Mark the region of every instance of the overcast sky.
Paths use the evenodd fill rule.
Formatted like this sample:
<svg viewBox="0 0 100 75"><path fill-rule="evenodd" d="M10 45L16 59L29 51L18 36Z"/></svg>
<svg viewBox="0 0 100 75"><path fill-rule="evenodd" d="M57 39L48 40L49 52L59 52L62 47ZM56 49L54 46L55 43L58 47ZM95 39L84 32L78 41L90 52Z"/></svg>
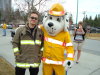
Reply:
<svg viewBox="0 0 100 75"><path fill-rule="evenodd" d="M90 17L91 15L93 19L96 15L96 14L100 14L100 0L78 0L78 21L82 21L84 16L83 13L85 11L87 16ZM76 22L76 18L77 4L77 0L49 0L47 4L46 2L46 7L45 5L44 9L49 9L52 5L53 4L58 2L62 4L67 12L68 12L72 13L73 17L74 23ZM19 0L21 1L23 0ZM14 2L13 3L14 5Z"/></svg>

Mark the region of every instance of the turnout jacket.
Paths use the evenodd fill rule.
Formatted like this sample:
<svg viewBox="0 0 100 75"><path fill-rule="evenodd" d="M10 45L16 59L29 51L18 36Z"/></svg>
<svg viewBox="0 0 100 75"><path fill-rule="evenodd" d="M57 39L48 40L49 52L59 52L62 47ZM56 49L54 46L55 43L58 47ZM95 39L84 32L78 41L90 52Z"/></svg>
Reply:
<svg viewBox="0 0 100 75"><path fill-rule="evenodd" d="M43 43L43 33L39 27L38 29L38 25L35 26L32 34L31 31L29 27L27 26L29 25L24 25L26 26L20 27L18 28L16 32L12 43L13 45L14 54L16 59L16 63L18 67L21 67L26 68L31 66L34 67L38 67L39 65L38 64L40 63L41 59L41 50Z"/></svg>

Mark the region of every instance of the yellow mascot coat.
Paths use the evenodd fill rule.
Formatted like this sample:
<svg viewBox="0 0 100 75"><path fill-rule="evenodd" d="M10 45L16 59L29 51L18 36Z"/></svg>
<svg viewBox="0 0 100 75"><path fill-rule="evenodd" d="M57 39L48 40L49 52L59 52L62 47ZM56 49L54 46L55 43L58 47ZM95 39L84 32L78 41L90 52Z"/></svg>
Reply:
<svg viewBox="0 0 100 75"><path fill-rule="evenodd" d="M58 75L65 75L65 71L63 65L62 67L63 61L68 60L72 60L73 61L74 60L73 56L74 52L72 43L70 37L69 32L65 32L63 31L58 34L59 35L53 36L48 35L48 34L42 25L41 28L43 30L44 34L44 46L43 55L43 59L42 60L44 64L43 65L43 70L44 74L42 75L52 75L52 72L54 69L57 74ZM66 57L65 59L64 52L67 52L67 57L66 55L67 59Z"/></svg>

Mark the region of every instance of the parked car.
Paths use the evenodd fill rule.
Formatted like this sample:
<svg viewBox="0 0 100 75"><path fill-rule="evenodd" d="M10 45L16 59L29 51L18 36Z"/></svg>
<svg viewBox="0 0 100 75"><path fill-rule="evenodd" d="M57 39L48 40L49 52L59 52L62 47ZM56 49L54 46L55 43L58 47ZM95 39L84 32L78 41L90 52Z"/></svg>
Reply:
<svg viewBox="0 0 100 75"><path fill-rule="evenodd" d="M13 29L13 26L11 25L7 25L7 29Z"/></svg>
<svg viewBox="0 0 100 75"><path fill-rule="evenodd" d="M17 29L21 27L26 25L18 25L20 26L13 30L11 30L11 34L12 40L15 34Z"/></svg>
<svg viewBox="0 0 100 75"><path fill-rule="evenodd" d="M2 28L2 25L4 24L0 24L0 28Z"/></svg>
<svg viewBox="0 0 100 75"><path fill-rule="evenodd" d="M100 27L97 27L97 29L100 29Z"/></svg>
<svg viewBox="0 0 100 75"><path fill-rule="evenodd" d="M71 25L71 29L74 30L75 29L75 25Z"/></svg>

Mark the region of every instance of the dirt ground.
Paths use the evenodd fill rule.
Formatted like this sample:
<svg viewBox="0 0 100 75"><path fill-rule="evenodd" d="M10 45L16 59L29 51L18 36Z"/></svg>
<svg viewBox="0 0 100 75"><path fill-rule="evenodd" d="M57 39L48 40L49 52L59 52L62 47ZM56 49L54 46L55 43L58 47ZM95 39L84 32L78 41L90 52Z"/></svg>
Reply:
<svg viewBox="0 0 100 75"><path fill-rule="evenodd" d="M0 57L0 75L15 75L14 67L4 59L5 58Z"/></svg>

